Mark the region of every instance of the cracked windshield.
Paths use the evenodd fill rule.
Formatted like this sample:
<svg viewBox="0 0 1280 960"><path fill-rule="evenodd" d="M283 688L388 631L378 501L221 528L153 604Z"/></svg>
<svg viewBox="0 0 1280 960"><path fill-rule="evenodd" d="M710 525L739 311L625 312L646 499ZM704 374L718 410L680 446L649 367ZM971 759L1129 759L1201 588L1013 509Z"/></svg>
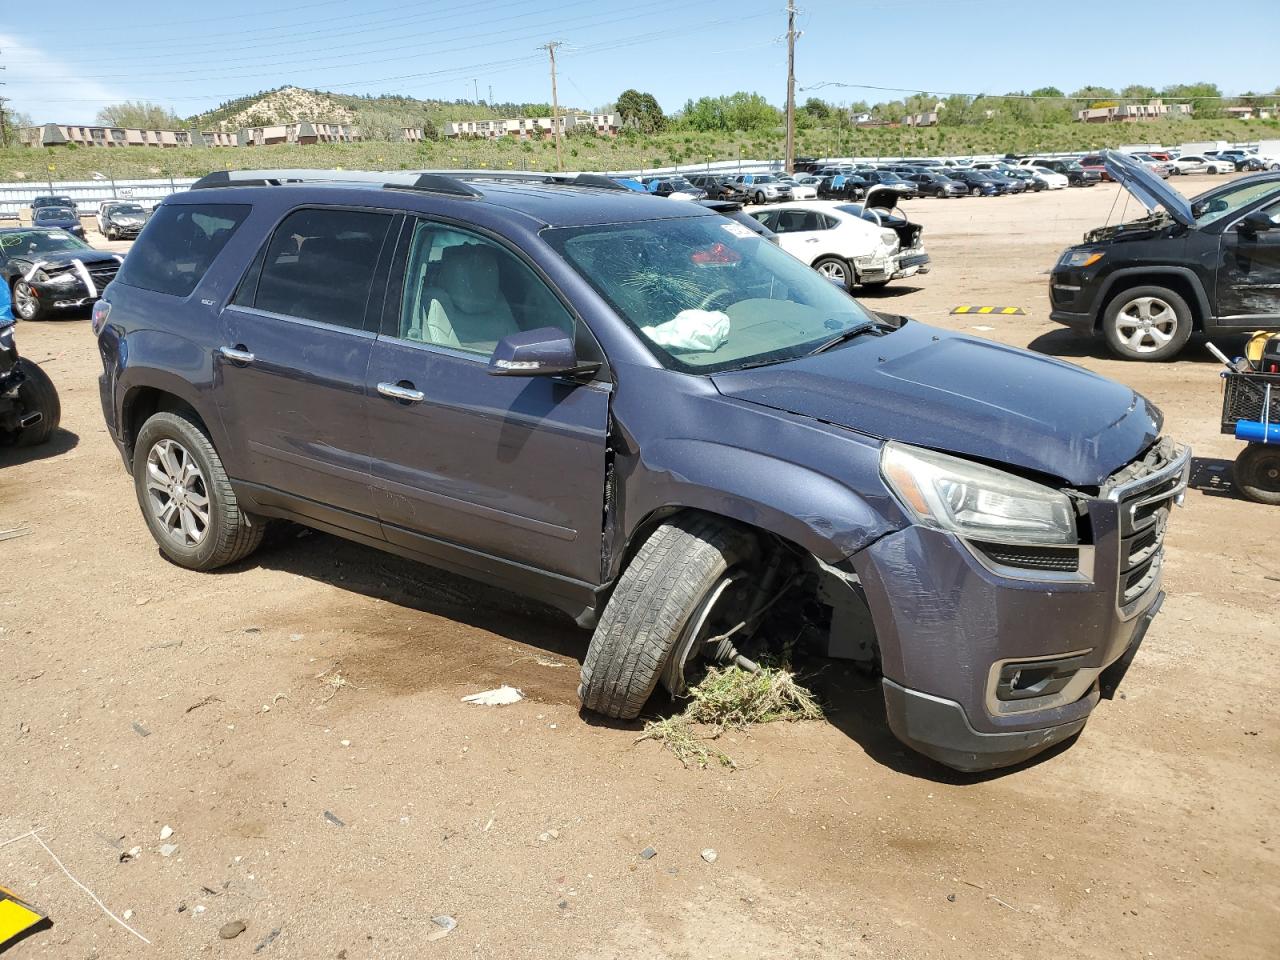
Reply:
<svg viewBox="0 0 1280 960"><path fill-rule="evenodd" d="M545 231L543 235L644 339L657 358L668 368L690 372L708 373L802 357L847 332L872 323L874 318L832 283L742 225L708 216Z"/></svg>

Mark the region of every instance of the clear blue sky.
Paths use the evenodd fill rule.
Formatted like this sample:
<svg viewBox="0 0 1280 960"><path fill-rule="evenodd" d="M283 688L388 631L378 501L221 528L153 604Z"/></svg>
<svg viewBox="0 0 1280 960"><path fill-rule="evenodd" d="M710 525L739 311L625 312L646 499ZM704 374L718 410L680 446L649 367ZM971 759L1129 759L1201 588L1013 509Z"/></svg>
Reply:
<svg viewBox="0 0 1280 960"><path fill-rule="evenodd" d="M478 95L498 101L547 101L549 96L546 56L538 44L560 39L560 100L573 106L590 107L609 102L628 86L653 93L669 113L693 96L754 90L780 106L785 98L785 0L743 0L705 4L663 0L563 0L557 3L504 0L367 0L277 0L229 0L200 6L165 0L60 0L54 17L0 13L0 94L36 121L87 122L106 103L139 98L163 104L186 116L240 95L286 84L351 93L396 93L453 100ZM1113 86L1210 81L1229 93L1274 89L1280 81L1276 52L1277 0L1235 0L1227 5L1181 0L1121 0L1111 3L966 0L812 0L798 4L797 87L830 82L911 87L915 90L991 93L1053 85L1069 92L1087 84ZM838 102L894 100L904 93L831 86L798 92Z"/></svg>

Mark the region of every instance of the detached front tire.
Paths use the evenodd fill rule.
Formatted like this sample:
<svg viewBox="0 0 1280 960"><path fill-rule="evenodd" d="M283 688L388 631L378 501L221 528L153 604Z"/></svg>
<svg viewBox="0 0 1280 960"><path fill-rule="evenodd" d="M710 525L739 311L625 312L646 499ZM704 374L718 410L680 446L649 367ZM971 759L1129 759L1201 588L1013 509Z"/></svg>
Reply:
<svg viewBox="0 0 1280 960"><path fill-rule="evenodd" d="M755 556L756 541L748 532L712 517L689 515L660 525L646 540L621 575L593 635L583 664L578 694L584 708L613 718L632 719L638 716L662 677L668 688L682 688L684 659L697 657L695 643L705 640L709 626L717 622L714 608L729 595L735 581L741 578ZM681 658L680 670L663 673L674 656Z"/></svg>
<svg viewBox="0 0 1280 960"><path fill-rule="evenodd" d="M261 542L266 522L242 511L221 461L207 434L190 416L179 412L160 412L149 418L140 430L135 444L133 468L136 495L146 523L165 558L189 570L208 571L237 561L251 553Z"/></svg>
<svg viewBox="0 0 1280 960"><path fill-rule="evenodd" d="M47 442L60 423L60 400L53 383L41 367L26 358L20 358L23 375L23 381L18 389L18 399L25 416L35 412L41 415L39 422L21 429L17 434L16 445L25 447L38 445Z"/></svg>
<svg viewBox="0 0 1280 960"><path fill-rule="evenodd" d="M1104 312L1102 326L1109 348L1116 355L1124 359L1158 362L1170 360L1182 350L1191 335L1194 324L1190 308L1182 297L1170 289L1156 286L1142 286L1123 291L1112 299Z"/></svg>

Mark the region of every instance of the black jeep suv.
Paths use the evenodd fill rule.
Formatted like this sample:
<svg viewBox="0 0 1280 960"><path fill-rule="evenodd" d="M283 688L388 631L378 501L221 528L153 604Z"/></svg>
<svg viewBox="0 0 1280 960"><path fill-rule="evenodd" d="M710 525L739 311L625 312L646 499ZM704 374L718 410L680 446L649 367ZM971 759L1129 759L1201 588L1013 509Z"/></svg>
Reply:
<svg viewBox="0 0 1280 960"><path fill-rule="evenodd" d="M1182 349L1193 331L1236 332L1280 328L1280 172L1270 172L1237 179L1188 200L1135 159L1110 150L1104 155L1108 173L1139 199L1149 211L1142 219L1089 231L1081 244L1066 249L1051 273L1051 319L1086 333L1102 333L1112 351L1121 358L1152 361L1170 360Z"/></svg>
<svg viewBox="0 0 1280 960"><path fill-rule="evenodd" d="M1016 763L1075 735L1126 666L1159 608L1165 520L1184 487L1190 453L1160 435L1161 413L1130 389L1058 360L867 310L812 269L745 226L700 205L626 192L602 176L265 171L214 174L160 205L95 310L105 419L131 473L142 516L167 559L202 571L243 559L261 542L265 517L286 518L546 600L593 630L578 691L588 710L634 719L659 684L681 696L707 661L742 663L767 615L806 623L805 639L880 676L890 727L907 744L952 766L973 771Z"/></svg>

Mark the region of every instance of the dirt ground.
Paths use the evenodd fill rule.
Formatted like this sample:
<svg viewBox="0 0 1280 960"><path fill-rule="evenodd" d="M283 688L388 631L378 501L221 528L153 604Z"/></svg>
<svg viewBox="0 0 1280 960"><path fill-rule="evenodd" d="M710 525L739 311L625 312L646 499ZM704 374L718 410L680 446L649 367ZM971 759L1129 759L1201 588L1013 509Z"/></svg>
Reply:
<svg viewBox="0 0 1280 960"><path fill-rule="evenodd" d="M1198 340L1170 365L1126 364L1047 320L1047 272L1062 247L1105 219L1120 193L1109 185L1022 197L910 202L908 212L924 224L934 272L867 299L873 307L1067 358L1139 388L1166 411L1168 432L1196 448L1196 486L1170 524L1165 606L1115 701L1103 703L1076 743L1017 771L986 777L955 776L908 753L886 732L878 693L837 665L824 676L829 722L765 727L721 742L740 769L687 770L630 726L604 724L578 713L574 685L588 637L557 614L498 591L333 538L286 527L246 563L216 574L190 574L162 560L149 537L99 411L96 349L85 318L20 325L19 347L47 367L63 396L63 429L46 448L0 457L0 529L26 527L30 534L0 543L6 579L0 597L0 843L37 827L68 870L153 944L149 948L102 913L31 838L0 846L0 882L48 911L56 923L12 949L14 959L157 957L419 958L423 957L726 958L1273 958L1280 954L1280 549L1280 511L1233 497L1227 466L1241 445L1219 434L1219 371ZM529 698L504 709L467 706L460 697L507 682ZM1022 305L1026 317L949 317L958 304ZM219 927L239 919L248 927L236 940L219 939ZM458 926L438 940L432 917L448 915ZM169 824L177 850L164 857L159 832ZM1177 185L1193 193L1215 181L1188 177Z"/></svg>

